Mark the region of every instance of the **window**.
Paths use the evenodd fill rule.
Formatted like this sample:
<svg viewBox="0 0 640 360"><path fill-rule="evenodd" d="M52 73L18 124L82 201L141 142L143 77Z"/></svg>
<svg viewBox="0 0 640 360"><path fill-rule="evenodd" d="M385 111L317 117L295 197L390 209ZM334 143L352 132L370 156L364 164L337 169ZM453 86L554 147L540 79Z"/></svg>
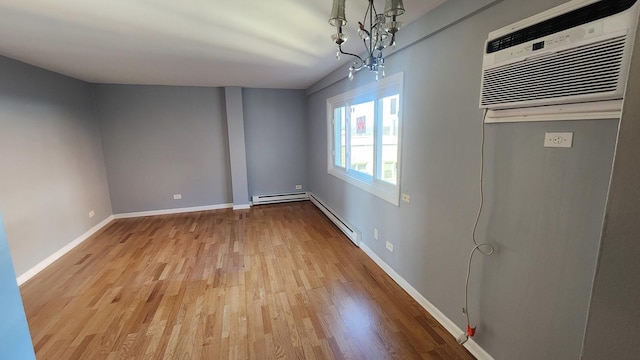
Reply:
<svg viewBox="0 0 640 360"><path fill-rule="evenodd" d="M398 206L399 200L400 136L402 83L404 76L400 73L371 84L331 98L327 100L328 128L328 172L336 176Z"/></svg>

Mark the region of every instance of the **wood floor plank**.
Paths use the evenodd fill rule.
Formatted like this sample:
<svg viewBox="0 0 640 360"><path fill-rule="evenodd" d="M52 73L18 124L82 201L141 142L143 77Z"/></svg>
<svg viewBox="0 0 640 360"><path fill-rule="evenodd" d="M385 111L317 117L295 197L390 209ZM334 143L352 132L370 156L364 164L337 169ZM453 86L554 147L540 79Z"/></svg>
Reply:
<svg viewBox="0 0 640 360"><path fill-rule="evenodd" d="M472 359L471 355L372 261L351 243L309 201L256 207L242 211L222 210L117 220L20 287L38 359L352 359Z"/></svg>

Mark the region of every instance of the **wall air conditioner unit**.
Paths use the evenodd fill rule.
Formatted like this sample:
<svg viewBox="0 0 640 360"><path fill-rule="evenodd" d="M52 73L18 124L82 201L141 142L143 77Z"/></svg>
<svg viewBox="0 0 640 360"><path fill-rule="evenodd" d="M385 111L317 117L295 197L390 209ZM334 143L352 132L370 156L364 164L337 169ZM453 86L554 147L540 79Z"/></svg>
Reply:
<svg viewBox="0 0 640 360"><path fill-rule="evenodd" d="M574 0L529 18L490 33L484 49L482 81L480 107L488 110L485 122L568 120L619 118L625 89L634 38L638 21L639 0Z"/></svg>

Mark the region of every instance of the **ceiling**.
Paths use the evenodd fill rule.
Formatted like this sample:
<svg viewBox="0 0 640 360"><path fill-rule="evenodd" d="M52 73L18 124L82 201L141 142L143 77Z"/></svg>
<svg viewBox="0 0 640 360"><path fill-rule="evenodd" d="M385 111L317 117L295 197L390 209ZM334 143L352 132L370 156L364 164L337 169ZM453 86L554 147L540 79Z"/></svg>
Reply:
<svg viewBox="0 0 640 360"><path fill-rule="evenodd" d="M305 89L340 66L348 67L349 59L343 56L339 63L335 58L336 47L329 38L334 29L327 23L333 0L19 0L0 0L0 54L27 63L89 82L101 83L212 86L230 86ZM362 42L355 41L357 21L363 17L368 2L364 0L347 0L346 12L351 40L344 47L346 51L362 53ZM400 18L406 25L447 0L404 0L406 13ZM377 10L384 10L384 0L376 0Z"/></svg>

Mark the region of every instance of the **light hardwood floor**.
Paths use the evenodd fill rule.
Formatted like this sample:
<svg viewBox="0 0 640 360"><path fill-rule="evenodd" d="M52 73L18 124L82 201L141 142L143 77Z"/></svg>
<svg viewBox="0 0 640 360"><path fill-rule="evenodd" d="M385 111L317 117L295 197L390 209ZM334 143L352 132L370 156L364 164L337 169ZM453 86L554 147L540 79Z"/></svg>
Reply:
<svg viewBox="0 0 640 360"><path fill-rule="evenodd" d="M115 221L22 286L21 290L34 345L38 359L380 359L474 359L471 355L441 326L359 249L354 246L310 202L258 206L241 211L224 210L120 220Z"/></svg>

